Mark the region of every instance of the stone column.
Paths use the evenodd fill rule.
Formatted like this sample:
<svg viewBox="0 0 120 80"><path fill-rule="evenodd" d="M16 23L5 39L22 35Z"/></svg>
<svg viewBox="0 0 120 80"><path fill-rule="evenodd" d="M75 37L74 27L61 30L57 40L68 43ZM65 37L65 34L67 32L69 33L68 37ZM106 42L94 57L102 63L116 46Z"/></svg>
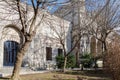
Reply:
<svg viewBox="0 0 120 80"><path fill-rule="evenodd" d="M90 45L92 57L93 55L95 58L96 54L96 40L94 36L91 38L91 45Z"/></svg>
<svg viewBox="0 0 120 80"><path fill-rule="evenodd" d="M3 52L4 54L3 50L4 48L3 44L3 40L1 40L0 43L0 68L4 67L3 66Z"/></svg>
<svg viewBox="0 0 120 80"><path fill-rule="evenodd" d="M102 53L102 42L98 40L97 43L97 51L98 55L101 55Z"/></svg>

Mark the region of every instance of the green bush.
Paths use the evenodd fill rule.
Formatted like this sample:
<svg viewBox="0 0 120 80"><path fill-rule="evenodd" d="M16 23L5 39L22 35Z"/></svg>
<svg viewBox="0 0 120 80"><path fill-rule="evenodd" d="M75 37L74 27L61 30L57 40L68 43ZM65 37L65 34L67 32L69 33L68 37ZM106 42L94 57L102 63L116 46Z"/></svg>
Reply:
<svg viewBox="0 0 120 80"><path fill-rule="evenodd" d="M66 68L71 68L75 66L75 56L71 54L67 57L67 61ZM56 56L57 67L61 69L63 68L64 64L64 56L63 55L60 55Z"/></svg>
<svg viewBox="0 0 120 80"><path fill-rule="evenodd" d="M63 55L60 55L56 56L56 63L57 67L61 69L62 67L63 69L64 63L64 56Z"/></svg>
<svg viewBox="0 0 120 80"><path fill-rule="evenodd" d="M92 67L93 61L93 57L91 56L92 55L87 53L81 56L81 64L84 66L82 67L88 68Z"/></svg>
<svg viewBox="0 0 120 80"><path fill-rule="evenodd" d="M75 57L74 55L70 54L67 59L67 66L65 67L70 68L76 67L75 66L76 62Z"/></svg>

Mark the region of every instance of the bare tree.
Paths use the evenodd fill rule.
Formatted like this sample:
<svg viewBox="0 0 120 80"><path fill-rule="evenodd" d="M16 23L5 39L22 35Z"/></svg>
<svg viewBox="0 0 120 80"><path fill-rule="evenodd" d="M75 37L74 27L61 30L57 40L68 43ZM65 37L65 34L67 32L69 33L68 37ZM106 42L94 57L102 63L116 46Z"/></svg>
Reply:
<svg viewBox="0 0 120 80"><path fill-rule="evenodd" d="M80 45L81 37L85 36L83 35L88 35L87 32L88 34L88 29L87 31L86 26L90 25L94 22L92 20L90 21L89 22L90 18L89 20L87 16L86 18L85 5L85 4L84 0L76 0L74 1L72 0L70 3L64 6L63 6L59 9L58 10L55 14L60 17L69 21L71 26L70 29L71 39L72 39L71 41L72 45L70 50L68 51L65 46L66 45L65 42L65 36L66 32L65 34L66 30L64 25L61 25L66 22L59 22L60 24L61 29L58 29L51 25L51 29L53 29L53 30L56 34L57 35L58 35L57 39L60 43L61 44L64 51L64 67L63 71L65 71L67 58L70 53L74 53L72 54L76 55L76 62L78 63L76 63L79 67L79 61L80 49ZM98 15L100 14L96 14L96 16ZM61 31L58 31L59 30Z"/></svg>
<svg viewBox="0 0 120 80"><path fill-rule="evenodd" d="M118 33L114 33L114 34L109 44L108 45L108 52L105 57L106 61L105 62L105 66L106 72L107 72L112 76L110 77L114 80L119 80L120 79L120 75L119 77L120 74L120 70L119 72L120 66L119 68L120 62L119 58L120 60L119 56L120 58L120 47L119 49L120 45L120 37Z"/></svg>
<svg viewBox="0 0 120 80"><path fill-rule="evenodd" d="M120 14L119 16L120 7L119 7L120 5L116 3L120 2L116 0L106 0L108 1L103 1L105 2L101 4L99 3L95 3L99 6L96 6L94 10L93 9L90 11L90 15L94 18L94 17L93 17L96 13L97 15L102 8L104 3L104 5L106 5L101 12L97 17L98 18L95 18L95 21L94 26L92 25L88 28L90 28L90 31L95 38L99 41L100 41L102 46L101 47L103 60L104 58L104 54L107 53L107 39L110 33L114 30L119 27L120 23L119 24L120 20ZM103 63L104 65L104 62Z"/></svg>
<svg viewBox="0 0 120 80"><path fill-rule="evenodd" d="M74 50L72 51L76 57L76 65L79 66L79 61L80 49L80 45L81 37L84 36L82 35L87 33L87 32L85 28L88 23L86 19L85 5L85 1L83 0L71 0L69 4L64 5L57 10L55 14L60 17L64 19L69 21L70 23L71 21L71 26L70 24L71 28L71 49L74 48ZM79 37L80 39L78 43L78 41ZM77 42L77 46L76 44Z"/></svg>
<svg viewBox="0 0 120 80"><path fill-rule="evenodd" d="M81 35L80 34L76 34L80 36L79 37L77 37L75 45L70 49L68 49L68 45L70 48L71 41L70 37L71 33L70 35L71 27L70 28L68 24L70 23L60 18L56 21L55 18L51 19L51 20L49 19L46 20L48 25L49 25L50 28L53 33L52 34L52 35L54 39L54 41L55 39L57 43L58 42L61 46L63 50L64 58L64 63L63 72L67 71L66 70L67 57L69 56L76 47L80 41L80 39ZM59 23L55 25L52 24L55 23Z"/></svg>
<svg viewBox="0 0 120 80"><path fill-rule="evenodd" d="M70 46L74 48L74 45L75 45L76 46L74 50L74 51L76 54L76 61L77 63L75 64L79 65L79 58L80 50L80 46L81 38L78 43L77 40L79 40L77 39L83 37L85 35L90 36L89 34L90 30L89 32L90 28L89 27L94 24L94 22L96 19L105 8L108 3L108 0L106 4L102 6L100 10L95 14L94 15L91 20L86 14L86 12L85 8L86 4L85 0L70 0L72 1L68 4L64 6L59 9L58 8L57 16L59 16L71 22L71 27L72 25L71 30L71 35L72 33L71 37L72 41L71 40L72 46ZM76 44L77 41L77 43L77 45L74 44ZM89 4L89 1L88 2Z"/></svg>
<svg viewBox="0 0 120 80"><path fill-rule="evenodd" d="M47 8L48 5L53 3L55 4L54 2L58 0L32 0L31 0L28 2L27 0L23 1L24 0L20 1L22 0L10 0L12 1L6 0L1 0L1 2L5 2L7 5L6 7L8 8L3 8L7 10L9 7L10 12L12 13L14 11L18 16L16 22L18 19L18 21L20 28L14 25L9 25L3 28L11 28L17 31L21 39L20 47L17 55L16 61L13 72L11 78L11 80L21 80L19 74L22 62L22 60L30 45L30 44L36 33L37 28L39 27L44 17L44 12L41 11L45 11L42 9L45 8L43 9ZM10 14L11 16L15 15L13 14L7 13ZM4 19L9 20L6 18L6 17L2 19Z"/></svg>
<svg viewBox="0 0 120 80"><path fill-rule="evenodd" d="M23 17L27 15L24 15L24 11L26 10L22 9L21 5L20 0L16 0L15 3L17 7L18 12L20 19L22 27L23 28L19 31L23 34L24 38L24 42L25 43L21 44L20 50L18 52L16 61L13 72L11 79L12 80L20 80L19 74L20 70L20 69L22 62L23 57L27 51L32 40L36 33L34 32L36 32L36 28L39 26L36 25L37 15L38 17L39 6L41 3L42 2L38 0L35 2L32 0L31 0L34 12L34 15L33 13L30 23L29 27L28 25L26 25L25 21L26 23L26 19L27 18ZM29 28L29 31L25 30L28 28Z"/></svg>

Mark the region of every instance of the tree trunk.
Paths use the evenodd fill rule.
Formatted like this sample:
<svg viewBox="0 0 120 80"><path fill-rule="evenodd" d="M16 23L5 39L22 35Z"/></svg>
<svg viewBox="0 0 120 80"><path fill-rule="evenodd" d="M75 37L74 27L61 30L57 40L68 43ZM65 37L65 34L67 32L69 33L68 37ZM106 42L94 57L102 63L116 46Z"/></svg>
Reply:
<svg viewBox="0 0 120 80"><path fill-rule="evenodd" d="M95 66L94 65L95 71L96 74L98 66L97 64L97 60L98 59L94 58L94 62Z"/></svg>
<svg viewBox="0 0 120 80"><path fill-rule="evenodd" d="M66 68L67 60L67 56L65 56L64 61L63 73L64 72L66 72Z"/></svg>
<svg viewBox="0 0 120 80"><path fill-rule="evenodd" d="M103 61L102 66L104 70L104 45L102 41L102 57Z"/></svg>
<svg viewBox="0 0 120 80"><path fill-rule="evenodd" d="M114 73L112 79L115 80L120 80L120 76L118 74Z"/></svg>
<svg viewBox="0 0 120 80"><path fill-rule="evenodd" d="M79 52L76 52L76 67L79 67Z"/></svg>
<svg viewBox="0 0 120 80"><path fill-rule="evenodd" d="M104 48L104 52L106 53L107 52L107 48L106 41L103 42Z"/></svg>
<svg viewBox="0 0 120 80"><path fill-rule="evenodd" d="M80 41L77 46L76 55L76 67L80 68L79 67L79 62L80 64L79 60L80 50Z"/></svg>
<svg viewBox="0 0 120 80"><path fill-rule="evenodd" d="M22 62L24 55L27 51L31 42L32 41L29 41L25 42L21 49L19 51L17 55L16 60L12 74L11 79L9 80L21 80L19 75Z"/></svg>
<svg viewBox="0 0 120 80"><path fill-rule="evenodd" d="M105 68L105 56L107 53L107 49L106 42L104 41L102 42L103 46L102 44L103 52L102 51L103 55L102 53L103 56L103 68Z"/></svg>

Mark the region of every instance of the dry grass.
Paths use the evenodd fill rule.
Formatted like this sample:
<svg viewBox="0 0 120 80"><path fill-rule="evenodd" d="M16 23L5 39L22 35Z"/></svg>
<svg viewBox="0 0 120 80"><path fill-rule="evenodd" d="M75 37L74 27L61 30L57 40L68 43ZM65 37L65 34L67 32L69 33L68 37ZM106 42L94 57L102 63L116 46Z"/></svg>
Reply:
<svg viewBox="0 0 120 80"><path fill-rule="evenodd" d="M62 79L69 80L76 80L76 76L75 75L71 75L59 73L54 73L50 72L48 73L36 74L30 75L26 75L22 76L22 80L26 80L28 79L29 77L29 80L62 80L60 79L64 80ZM27 79L26 79L26 78L27 78Z"/></svg>
<svg viewBox="0 0 120 80"><path fill-rule="evenodd" d="M87 80L111 80L102 73L98 73L97 71L97 73L85 71L84 72L82 71L69 71L65 73L59 72L51 72L36 74L22 75L21 76L22 80L82 80L79 78L82 78L83 80L83 78ZM1 80L9 80L7 78L5 79L0 79Z"/></svg>

